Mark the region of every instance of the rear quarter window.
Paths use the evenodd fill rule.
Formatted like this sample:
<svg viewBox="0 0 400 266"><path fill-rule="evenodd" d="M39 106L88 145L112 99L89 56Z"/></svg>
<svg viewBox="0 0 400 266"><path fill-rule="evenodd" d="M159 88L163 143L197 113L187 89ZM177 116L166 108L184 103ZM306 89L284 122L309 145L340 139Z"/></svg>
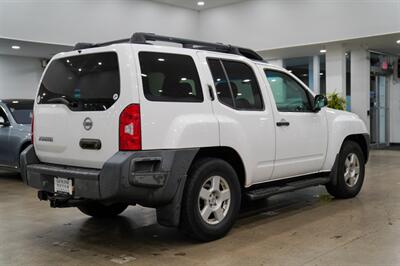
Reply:
<svg viewBox="0 0 400 266"><path fill-rule="evenodd" d="M140 52L139 57L144 95L149 101L179 102L203 102L203 94L199 76L192 56L165 53L147 52Z"/></svg>

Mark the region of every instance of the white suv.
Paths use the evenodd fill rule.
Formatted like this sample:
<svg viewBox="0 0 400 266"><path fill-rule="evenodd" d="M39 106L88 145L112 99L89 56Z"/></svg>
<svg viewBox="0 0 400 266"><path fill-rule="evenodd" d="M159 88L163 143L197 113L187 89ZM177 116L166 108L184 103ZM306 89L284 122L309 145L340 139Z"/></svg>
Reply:
<svg viewBox="0 0 400 266"><path fill-rule="evenodd" d="M257 54L251 50L228 45L208 43L136 32L130 39L100 44L76 44L74 51L55 55L46 68L40 83L34 108L33 144L20 155L25 183L39 190L39 200L49 200L52 207L78 207L83 213L96 217L118 215L130 205L136 204L156 208L158 223L168 226L177 226L197 239L208 241L222 237L230 230L239 212L242 198L254 200L310 186L325 185L329 193L336 197L347 198L357 196L364 181L365 165L368 158L369 135L365 125L355 114L326 108L326 97L319 95L315 96L299 79L284 69L268 64ZM156 41L178 43L184 47L152 45Z"/></svg>

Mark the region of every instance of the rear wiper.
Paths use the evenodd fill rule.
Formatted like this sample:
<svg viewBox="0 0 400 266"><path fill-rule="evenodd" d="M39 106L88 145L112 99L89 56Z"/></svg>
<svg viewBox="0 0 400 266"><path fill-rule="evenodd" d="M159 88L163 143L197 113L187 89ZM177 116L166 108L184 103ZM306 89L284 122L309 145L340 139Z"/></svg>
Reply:
<svg viewBox="0 0 400 266"><path fill-rule="evenodd" d="M63 97L57 97L55 98L50 99L49 98L48 103L59 103L67 105L73 107L75 107L79 104L76 102L74 102L67 99Z"/></svg>

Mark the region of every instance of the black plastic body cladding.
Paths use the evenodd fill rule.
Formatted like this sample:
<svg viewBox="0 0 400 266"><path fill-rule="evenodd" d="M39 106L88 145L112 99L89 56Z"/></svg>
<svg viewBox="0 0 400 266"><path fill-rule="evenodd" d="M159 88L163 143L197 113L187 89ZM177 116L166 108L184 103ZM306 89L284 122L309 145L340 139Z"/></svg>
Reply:
<svg viewBox="0 0 400 266"><path fill-rule="evenodd" d="M25 183L39 190L54 194L54 177L61 177L73 180L74 192L69 198L76 199L98 200L110 203L115 202L121 202L131 204L139 204L143 206L156 208L166 206L172 202L176 202L175 196L181 194L189 167L198 150L197 148L191 149L118 152L113 156L104 164L102 169L92 169L48 164L39 162L32 145L21 154L22 175Z"/></svg>

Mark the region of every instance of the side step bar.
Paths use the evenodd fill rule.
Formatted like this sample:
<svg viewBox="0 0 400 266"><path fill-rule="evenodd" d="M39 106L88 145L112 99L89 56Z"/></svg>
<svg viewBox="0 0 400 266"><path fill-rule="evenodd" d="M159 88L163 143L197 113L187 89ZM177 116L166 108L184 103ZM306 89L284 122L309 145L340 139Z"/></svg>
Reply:
<svg viewBox="0 0 400 266"><path fill-rule="evenodd" d="M246 192L246 196L251 200L256 200L266 198L278 194L292 191L304 188L313 186L322 185L330 182L330 177L318 177L316 178L311 178L295 181L290 181L286 183L278 185L272 185L267 187L254 189Z"/></svg>

